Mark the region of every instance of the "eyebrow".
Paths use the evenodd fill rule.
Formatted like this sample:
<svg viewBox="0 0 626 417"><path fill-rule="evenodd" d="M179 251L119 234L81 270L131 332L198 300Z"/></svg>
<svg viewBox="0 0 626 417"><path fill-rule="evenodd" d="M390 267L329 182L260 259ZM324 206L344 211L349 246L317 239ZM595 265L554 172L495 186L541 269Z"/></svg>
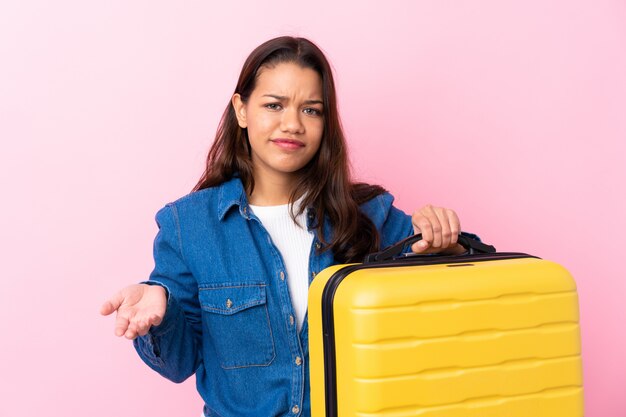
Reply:
<svg viewBox="0 0 626 417"><path fill-rule="evenodd" d="M261 97L269 97L274 98L280 100L287 100L288 98L289 97L270 94L266 94ZM305 100L304 103L307 104L319 104L323 105L323 101L319 100Z"/></svg>

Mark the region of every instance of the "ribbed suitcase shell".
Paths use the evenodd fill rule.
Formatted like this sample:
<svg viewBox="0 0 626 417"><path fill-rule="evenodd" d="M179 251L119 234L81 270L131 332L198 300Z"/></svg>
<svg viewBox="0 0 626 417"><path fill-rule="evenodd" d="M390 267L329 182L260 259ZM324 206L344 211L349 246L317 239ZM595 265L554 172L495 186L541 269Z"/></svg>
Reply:
<svg viewBox="0 0 626 417"><path fill-rule="evenodd" d="M429 265L410 265L406 262L352 266L338 265L322 271L313 282L309 291L309 329L312 412L313 417L383 416L388 417L571 417L583 415L582 375L577 294L574 281L568 272L558 264L521 254L511 260L505 255L494 254L489 257L472 256L456 258L448 263ZM323 328L323 310L332 323ZM323 298L330 300L323 306Z"/></svg>

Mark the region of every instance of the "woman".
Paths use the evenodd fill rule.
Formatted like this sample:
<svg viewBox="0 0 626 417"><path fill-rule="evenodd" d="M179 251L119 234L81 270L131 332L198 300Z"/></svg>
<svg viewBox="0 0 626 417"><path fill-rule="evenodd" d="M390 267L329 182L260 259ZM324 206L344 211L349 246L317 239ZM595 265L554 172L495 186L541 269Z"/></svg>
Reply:
<svg viewBox="0 0 626 417"><path fill-rule="evenodd" d="M308 285L318 272L335 263L358 262L366 255L418 231L425 237L411 248L418 253L464 252L456 240L461 227L454 210L427 206L409 216L391 205L393 199L382 187L351 183L345 141L338 115L333 77L328 61L315 45L304 38L278 37L257 47L245 62L234 93L224 113L207 160L206 170L191 194L165 206L155 216L160 229L154 247L155 267L148 281L126 287L101 306L104 316L117 311L115 334L134 340L134 346L145 363L171 381L181 382L195 373L198 390L205 403L204 416L247 416L310 415L306 306Z"/></svg>

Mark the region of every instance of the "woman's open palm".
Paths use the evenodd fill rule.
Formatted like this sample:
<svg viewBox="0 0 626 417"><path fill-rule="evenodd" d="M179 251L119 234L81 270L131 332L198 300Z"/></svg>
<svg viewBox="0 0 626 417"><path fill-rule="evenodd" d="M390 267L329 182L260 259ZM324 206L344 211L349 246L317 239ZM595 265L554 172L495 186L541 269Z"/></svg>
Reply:
<svg viewBox="0 0 626 417"><path fill-rule="evenodd" d="M151 326L159 325L164 317L167 305L167 298L165 289L157 285L135 284L124 288L117 293L103 304L100 310L101 315L109 315L117 311L115 327L115 334L118 336L124 336L128 339L132 339L147 334Z"/></svg>

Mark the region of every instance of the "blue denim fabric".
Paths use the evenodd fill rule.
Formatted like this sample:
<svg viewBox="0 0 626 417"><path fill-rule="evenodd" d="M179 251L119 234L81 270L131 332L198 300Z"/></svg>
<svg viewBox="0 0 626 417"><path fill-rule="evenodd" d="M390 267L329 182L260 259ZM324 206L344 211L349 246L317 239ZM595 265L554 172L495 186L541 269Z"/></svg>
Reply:
<svg viewBox="0 0 626 417"><path fill-rule="evenodd" d="M167 310L163 322L158 326L153 326L147 335L134 340L134 345L139 355L146 364L163 376L175 382L182 382L195 373L197 388L205 403L205 416L310 416L307 319L299 333L291 316L295 317L289 293L285 266L282 258L266 230L250 210L241 181L236 177L222 185L192 193L162 208L155 216L159 229L154 244L155 267L146 284L165 286L168 294ZM392 206L393 196L384 193L364 204L361 209L374 223L381 235L381 246L385 247L412 234L411 217ZM317 253L320 243L315 237L311 249L309 262L310 282L319 271L335 263L331 252ZM325 235L329 236L329 224L325 222Z"/></svg>

